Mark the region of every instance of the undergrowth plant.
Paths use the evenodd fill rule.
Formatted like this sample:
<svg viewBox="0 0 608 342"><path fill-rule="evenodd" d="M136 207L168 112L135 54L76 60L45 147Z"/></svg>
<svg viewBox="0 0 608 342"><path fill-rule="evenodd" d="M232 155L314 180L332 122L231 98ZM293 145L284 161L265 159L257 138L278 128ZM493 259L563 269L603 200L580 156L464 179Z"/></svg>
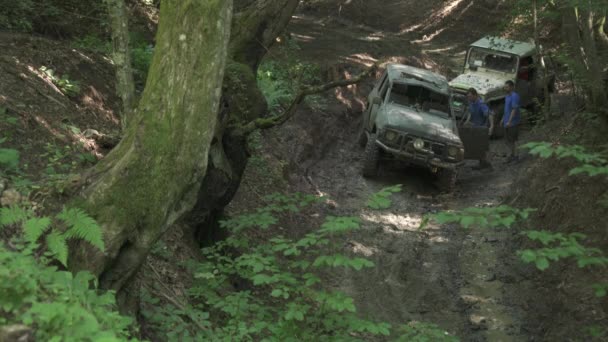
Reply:
<svg viewBox="0 0 608 342"><path fill-rule="evenodd" d="M14 149L8 148L0 148L0 176L6 175L9 172L17 170L19 166L19 162L20 156L19 151ZM6 141L6 138L0 137L0 145Z"/></svg>
<svg viewBox="0 0 608 342"><path fill-rule="evenodd" d="M279 60L267 59L263 61L258 70L257 78L259 87L267 101L271 114L275 115L281 112L298 93L303 87L318 84L321 82L320 76L321 72L319 67L315 64L302 61L298 56L299 47L294 40L288 40L286 44L280 47L280 53L284 56ZM305 99L306 103L313 108L317 108L323 106L323 98L317 95L309 96Z"/></svg>
<svg viewBox="0 0 608 342"><path fill-rule="evenodd" d="M120 316L116 307L114 293L110 292L101 293L96 289L97 281L95 276L87 272L80 272L74 275L55 266L57 260L65 267L68 262L67 240L76 239L90 243L92 248L104 249L100 226L80 209L65 209L52 219L48 217L36 217L28 210L16 207L0 209L0 231L9 230L10 241L0 241L0 327L23 325L27 326L32 337L39 341L129 341L129 331L133 322L131 318Z"/></svg>
<svg viewBox="0 0 608 342"><path fill-rule="evenodd" d="M79 95L81 91L80 84L78 81L70 80L69 76L64 74L60 77L56 75L55 70L42 65L39 70L47 76L52 82L56 86L60 89L62 93L69 97L75 97Z"/></svg>
<svg viewBox="0 0 608 342"><path fill-rule="evenodd" d="M139 86L145 85L149 68L151 64L154 51L154 45L150 44L143 35L137 32L130 32L130 50L131 63L135 80ZM110 40L102 38L96 35L86 35L76 39L72 42L72 46L77 49L88 51L110 56L112 52L112 45Z"/></svg>
<svg viewBox="0 0 608 342"><path fill-rule="evenodd" d="M517 252L520 259L525 263L533 263L537 269L543 271L549 268L551 263L564 260L570 260L576 263L579 268L595 267L600 266L604 267L608 266L608 258L600 249L584 245L582 241L586 240L587 236L578 232L568 234L544 230L524 230L519 233L532 242L537 244L538 248L528 248ZM465 228L475 226L483 228L514 228L528 219L535 209L520 209L503 205L498 207L468 208L457 211L443 212L427 216L423 221L422 228L431 220L441 224L458 224ZM577 165L570 170L569 175L608 176L608 161L602 154L589 152L581 146L569 146L553 144L542 142L527 143L523 148L529 149L529 153L544 158L554 157L559 159L570 158L577 161ZM608 290L608 282L589 284L597 297L606 297ZM592 336L598 336L597 330Z"/></svg>
<svg viewBox="0 0 608 342"><path fill-rule="evenodd" d="M20 226L24 243L24 250L30 252L39 251L42 249L46 251L45 255L49 258L59 261L62 265L67 267L68 263L68 240L75 239L82 240L103 251L104 247L101 230L95 221L80 209L74 208L65 208L52 219L48 217L36 218L30 210L14 206L6 208L0 208L0 227L3 228L14 226ZM44 238L44 244L40 246L39 241Z"/></svg>
<svg viewBox="0 0 608 342"><path fill-rule="evenodd" d="M230 237L203 250L205 261L189 264L194 276L194 283L187 293L189 303L182 306L159 305L159 293L144 291L144 299L154 307L143 314L165 340L175 341L367 341L376 338L392 338L404 341L454 341L455 339L433 325L413 322L396 330L388 324L359 317L353 298L343 292L324 286L321 273L337 268L347 268L357 271L375 266L370 260L341 253L342 238L360 228L360 218L327 216L318 229L297 237L277 235L262 238L268 228L280 224L281 215L298 212L321 200L311 195L296 194L291 196L273 195L267 198L271 205L222 221L221 226L230 232ZM379 198L395 191L386 189Z"/></svg>

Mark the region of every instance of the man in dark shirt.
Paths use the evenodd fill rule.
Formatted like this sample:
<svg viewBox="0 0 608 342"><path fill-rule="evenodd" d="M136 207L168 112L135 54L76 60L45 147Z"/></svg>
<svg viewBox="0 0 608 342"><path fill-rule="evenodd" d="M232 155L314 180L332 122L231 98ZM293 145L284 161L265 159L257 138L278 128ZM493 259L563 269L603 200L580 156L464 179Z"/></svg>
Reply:
<svg viewBox="0 0 608 342"><path fill-rule="evenodd" d="M471 88L467 91L468 107L468 116L465 125L471 125L474 127L481 127L488 128L488 136L492 135L494 122L493 122L491 113L488 107L479 96L475 88ZM479 161L479 165L473 168L479 170L493 167L492 166L488 157L488 152Z"/></svg>
<svg viewBox="0 0 608 342"><path fill-rule="evenodd" d="M505 132L507 144L509 146L511 154L507 161L508 163L519 160L516 151L516 145L519 133L519 125L521 120L520 105L520 96L514 90L514 82L510 80L505 82L505 86L504 88L507 93L505 99L505 103L503 119L500 124L505 128Z"/></svg>

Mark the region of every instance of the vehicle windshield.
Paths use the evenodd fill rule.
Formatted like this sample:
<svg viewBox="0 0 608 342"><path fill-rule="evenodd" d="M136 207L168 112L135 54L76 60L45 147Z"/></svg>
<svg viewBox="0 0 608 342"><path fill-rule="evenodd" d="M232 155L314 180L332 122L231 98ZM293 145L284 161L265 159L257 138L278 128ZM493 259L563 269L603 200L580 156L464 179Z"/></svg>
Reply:
<svg viewBox="0 0 608 342"><path fill-rule="evenodd" d="M430 89L420 86L404 84L405 83L394 83L388 96L388 103L412 108L419 112L423 112L447 118L449 114L448 96L443 94L432 91Z"/></svg>
<svg viewBox="0 0 608 342"><path fill-rule="evenodd" d="M501 53L494 51L478 48L471 48L467 64L468 68L477 68L479 67L491 70L508 73L515 73L517 66L517 60L516 56Z"/></svg>

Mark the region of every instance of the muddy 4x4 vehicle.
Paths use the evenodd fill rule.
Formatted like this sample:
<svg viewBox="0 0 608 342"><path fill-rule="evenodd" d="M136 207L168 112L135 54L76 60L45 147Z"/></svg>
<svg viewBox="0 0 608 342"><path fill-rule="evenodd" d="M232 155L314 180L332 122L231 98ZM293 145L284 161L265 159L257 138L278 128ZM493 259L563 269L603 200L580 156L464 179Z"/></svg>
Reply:
<svg viewBox="0 0 608 342"><path fill-rule="evenodd" d="M467 104L466 93L469 88L475 88L479 94L495 113L495 122L499 123L502 118L504 110L504 99L506 95L503 89L506 80L512 80L515 84L515 90L520 96L522 107L532 107L538 98L541 104L544 93L543 77L539 65L545 61L537 61L536 49L534 44L493 37L485 37L473 43L468 49L462 74L449 82L453 95L452 107L457 120L465 116ZM547 79L549 91L553 91L555 78L552 74Z"/></svg>
<svg viewBox="0 0 608 342"><path fill-rule="evenodd" d="M458 134L456 123L450 109L450 95L448 83L444 77L429 71L404 65L390 64L369 95L367 107L363 114L363 127L359 139L360 144L365 147L362 169L363 176L370 177L376 175L380 161L389 158L401 159L413 164L426 167L438 175L440 186L445 190L452 190L456 180L456 166L463 161L464 148Z"/></svg>

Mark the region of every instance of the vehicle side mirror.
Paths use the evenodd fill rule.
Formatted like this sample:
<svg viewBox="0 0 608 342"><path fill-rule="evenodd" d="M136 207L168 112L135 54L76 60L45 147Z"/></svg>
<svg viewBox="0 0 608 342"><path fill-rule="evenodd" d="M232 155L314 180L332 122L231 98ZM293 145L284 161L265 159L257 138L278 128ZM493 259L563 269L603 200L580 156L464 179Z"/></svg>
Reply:
<svg viewBox="0 0 608 342"><path fill-rule="evenodd" d="M372 104L377 105L381 105L382 103L382 99L380 97L376 97L372 99Z"/></svg>

